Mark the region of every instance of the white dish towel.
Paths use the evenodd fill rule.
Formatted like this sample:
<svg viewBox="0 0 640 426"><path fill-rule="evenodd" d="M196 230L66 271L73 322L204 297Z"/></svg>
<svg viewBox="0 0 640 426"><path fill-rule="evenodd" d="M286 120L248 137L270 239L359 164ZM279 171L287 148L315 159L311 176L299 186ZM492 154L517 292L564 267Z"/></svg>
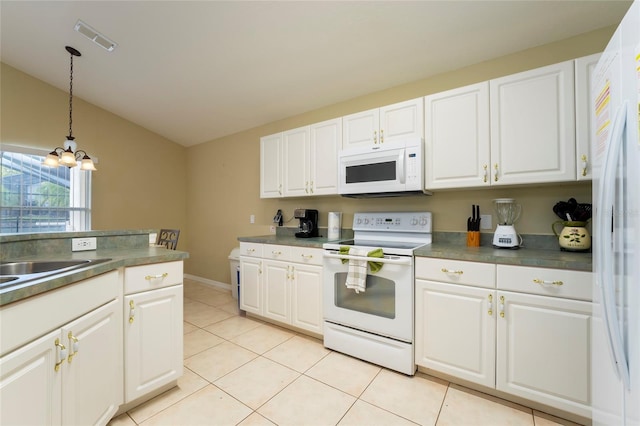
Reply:
<svg viewBox="0 0 640 426"><path fill-rule="evenodd" d="M356 293L365 292L366 288L367 266L367 260L359 260L349 259L348 272L345 285L349 289L353 289ZM351 247L349 251L349 255L354 256L361 256L366 257L368 254L368 250Z"/></svg>

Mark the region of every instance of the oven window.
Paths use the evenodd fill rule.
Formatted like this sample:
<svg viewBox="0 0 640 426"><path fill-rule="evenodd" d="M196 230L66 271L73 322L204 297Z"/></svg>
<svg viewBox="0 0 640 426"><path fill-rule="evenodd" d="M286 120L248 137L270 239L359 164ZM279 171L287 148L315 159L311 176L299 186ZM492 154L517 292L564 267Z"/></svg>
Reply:
<svg viewBox="0 0 640 426"><path fill-rule="evenodd" d="M396 161L388 161L384 162L346 167L346 183L356 183L382 181L396 181Z"/></svg>
<svg viewBox="0 0 640 426"><path fill-rule="evenodd" d="M395 282L391 280L372 275L367 275L365 292L357 293L351 289L347 289L345 285L347 273L334 273L335 299L334 303L337 307L369 314L386 318L394 319L396 315L395 309L396 305L395 294Z"/></svg>

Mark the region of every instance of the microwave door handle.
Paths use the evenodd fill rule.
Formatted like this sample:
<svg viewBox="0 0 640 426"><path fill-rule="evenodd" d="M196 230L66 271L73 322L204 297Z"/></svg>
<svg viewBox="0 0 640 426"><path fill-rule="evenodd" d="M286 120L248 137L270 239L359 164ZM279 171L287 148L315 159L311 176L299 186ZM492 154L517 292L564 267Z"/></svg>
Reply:
<svg viewBox="0 0 640 426"><path fill-rule="evenodd" d="M405 149L401 149L398 155L397 170L399 181L402 185L406 183L405 162L405 154L406 150Z"/></svg>

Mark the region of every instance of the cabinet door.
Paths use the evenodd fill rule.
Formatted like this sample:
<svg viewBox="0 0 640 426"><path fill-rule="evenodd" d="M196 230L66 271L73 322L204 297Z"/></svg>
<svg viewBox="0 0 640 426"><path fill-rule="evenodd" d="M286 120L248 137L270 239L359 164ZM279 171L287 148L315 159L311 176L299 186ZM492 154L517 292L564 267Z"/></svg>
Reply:
<svg viewBox="0 0 640 426"><path fill-rule="evenodd" d="M342 145L343 149L372 145L378 143L379 117L379 108L369 110L345 116L342 118L343 126L343 136Z"/></svg>
<svg viewBox="0 0 640 426"><path fill-rule="evenodd" d="M260 198L273 198L283 196L282 179L282 133L263 137L260 140Z"/></svg>
<svg viewBox="0 0 640 426"><path fill-rule="evenodd" d="M62 345L61 333L58 329L0 358L0 425L62 425L61 407L62 383L62 367L56 372L54 367L59 360L59 352L54 343L57 339ZM62 360L61 367L66 361Z"/></svg>
<svg viewBox="0 0 640 426"><path fill-rule="evenodd" d="M123 402L123 365L121 299L114 300L74 321L62 329L63 340L68 349L68 360L63 371L63 396L62 415L64 424L84 425L95 424L106 424Z"/></svg>
<svg viewBox="0 0 640 426"><path fill-rule="evenodd" d="M322 334L322 323L323 318L322 307L322 286L323 280L322 267L298 264L292 264L292 273L293 277L291 294L292 304L291 324L295 326L318 334Z"/></svg>
<svg viewBox="0 0 640 426"><path fill-rule="evenodd" d="M291 316L290 312L290 297L289 282L291 278L291 266L286 262L265 260L263 263L263 293L264 307L263 316L285 323L290 323Z"/></svg>
<svg viewBox="0 0 640 426"><path fill-rule="evenodd" d="M425 145L425 169L426 189L459 188L468 187L489 186L490 145L489 122L489 82L484 82L455 89L425 97L425 120L426 124Z"/></svg>
<svg viewBox="0 0 640 426"><path fill-rule="evenodd" d="M594 126L595 124L595 109L591 107L592 92L591 87L592 76L601 54L596 54L580 58L575 60L575 89L576 131L576 158L577 180L592 180L591 154L592 136L595 132Z"/></svg>
<svg viewBox="0 0 640 426"><path fill-rule="evenodd" d="M573 60L496 79L490 81L491 141L492 184L500 185L548 182L575 181L574 67Z"/></svg>
<svg viewBox="0 0 640 426"><path fill-rule="evenodd" d="M380 108L380 128L379 132L378 143L390 142L395 140L404 139L411 137L423 138L424 134L424 128L423 97L390 105Z"/></svg>
<svg viewBox="0 0 640 426"><path fill-rule="evenodd" d="M310 191L312 195L330 195L338 193L338 154L342 144L342 119L339 118L315 124L310 127Z"/></svg>
<svg viewBox="0 0 640 426"><path fill-rule="evenodd" d="M495 291L460 285L446 284L423 280L416 280L416 337L415 356L416 364L479 384L490 387L495 387Z"/></svg>
<svg viewBox="0 0 640 426"><path fill-rule="evenodd" d="M586 417L591 416L590 401L590 351L591 303L565 299L508 292L498 291L497 346L497 364L496 389Z"/></svg>
<svg viewBox="0 0 640 426"><path fill-rule="evenodd" d="M258 258L244 257L243 255L240 259L240 309L258 315L262 315L262 260Z"/></svg>
<svg viewBox="0 0 640 426"><path fill-rule="evenodd" d="M284 196L302 196L310 194L309 149L309 126L304 127L283 132L282 136L283 156L283 178Z"/></svg>
<svg viewBox="0 0 640 426"><path fill-rule="evenodd" d="M124 317L124 326L125 344L124 348L125 392L125 402L129 402L182 376L183 358L183 285L178 285L125 296Z"/></svg>

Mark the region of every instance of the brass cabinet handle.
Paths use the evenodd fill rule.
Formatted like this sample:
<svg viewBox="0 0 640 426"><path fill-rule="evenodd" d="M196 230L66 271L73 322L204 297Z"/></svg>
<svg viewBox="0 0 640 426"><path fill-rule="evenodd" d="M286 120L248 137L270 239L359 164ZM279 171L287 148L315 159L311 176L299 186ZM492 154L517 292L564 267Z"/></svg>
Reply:
<svg viewBox="0 0 640 426"><path fill-rule="evenodd" d="M494 166L495 171L494 172L494 180L496 183L499 179L498 174L499 176L499 168L497 162Z"/></svg>
<svg viewBox="0 0 640 426"><path fill-rule="evenodd" d="M280 196L281 194L282 196L282 184L279 184L278 192Z"/></svg>
<svg viewBox="0 0 640 426"><path fill-rule="evenodd" d="M59 348L59 361L55 364L54 369L56 372L60 370L60 365L64 362L67 357L67 352L66 347L62 344L61 344L59 339L57 338L54 343L55 347Z"/></svg>
<svg viewBox="0 0 640 426"><path fill-rule="evenodd" d="M581 157L582 165L582 176L586 176L587 175L587 171L588 165L587 157L584 153Z"/></svg>
<svg viewBox="0 0 640 426"><path fill-rule="evenodd" d="M373 140L375 145L376 144L378 143L377 140L377 131L374 131Z"/></svg>
<svg viewBox="0 0 640 426"><path fill-rule="evenodd" d="M309 255L301 254L301 257L304 259L312 259L313 257L313 255Z"/></svg>
<svg viewBox="0 0 640 426"><path fill-rule="evenodd" d="M130 308L129 315L129 323L133 323L134 322L135 312L135 308L134 301L132 300L130 300L129 304Z"/></svg>
<svg viewBox="0 0 640 426"><path fill-rule="evenodd" d="M537 279L533 279L533 282L540 285L544 285L549 284L558 286L562 286L563 285L563 281L559 280L555 281L551 281L543 280L536 278Z"/></svg>
<svg viewBox="0 0 640 426"><path fill-rule="evenodd" d="M310 193L312 193L313 195L314 191L314 183L312 180L310 183Z"/></svg>
<svg viewBox="0 0 640 426"><path fill-rule="evenodd" d="M488 297L488 315L491 316L492 316L493 312L493 299L492 294L489 294Z"/></svg>
<svg viewBox="0 0 640 426"><path fill-rule="evenodd" d="M485 183L487 182L488 172L488 166L489 165L485 164L483 166L484 171L483 172L483 182Z"/></svg>
<svg viewBox="0 0 640 426"><path fill-rule="evenodd" d="M274 250L273 249L272 254L278 256L283 254L281 253L283 252Z"/></svg>
<svg viewBox="0 0 640 426"><path fill-rule="evenodd" d="M165 278L169 275L168 274L166 271L165 273L153 275L149 275L145 276L145 280L148 280Z"/></svg>
<svg viewBox="0 0 640 426"><path fill-rule="evenodd" d="M71 331L69 331L68 336L70 348L70 352L68 356L68 363L71 363L74 356L78 353L79 347L79 342L78 338L75 337Z"/></svg>
<svg viewBox="0 0 640 426"><path fill-rule="evenodd" d="M503 318L505 317L504 306L505 299L504 296L500 296L500 302L499 307L500 313L500 317Z"/></svg>
<svg viewBox="0 0 640 426"><path fill-rule="evenodd" d="M384 141L384 136L383 129L380 129L380 143L382 144Z"/></svg>
<svg viewBox="0 0 640 426"><path fill-rule="evenodd" d="M463 273L463 271L461 270L451 270L444 268L442 268L441 271L445 273L451 274L455 274L462 275Z"/></svg>
<svg viewBox="0 0 640 426"><path fill-rule="evenodd" d="M308 195L309 191L309 183L307 180L305 183L305 193L307 193Z"/></svg>

